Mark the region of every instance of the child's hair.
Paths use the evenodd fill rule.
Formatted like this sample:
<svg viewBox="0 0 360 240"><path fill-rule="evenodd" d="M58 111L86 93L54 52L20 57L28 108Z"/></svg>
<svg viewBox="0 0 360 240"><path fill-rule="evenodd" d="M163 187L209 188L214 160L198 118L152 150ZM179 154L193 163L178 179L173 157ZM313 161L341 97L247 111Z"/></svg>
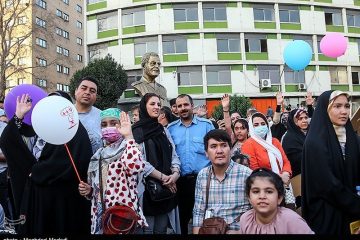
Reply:
<svg viewBox="0 0 360 240"><path fill-rule="evenodd" d="M249 163L249 157L246 155L241 153L240 151L236 150L235 150L232 157L231 158L233 161L245 166L249 167L249 165L250 164L245 164L245 161L247 161L247 163Z"/></svg>
<svg viewBox="0 0 360 240"><path fill-rule="evenodd" d="M245 192L249 198L251 186L257 177L258 178L267 178L275 187L278 193L278 194L279 199L282 195L283 200L280 205L284 206L285 202L284 200L285 196L285 191L284 184L280 176L277 174L268 169L264 168L259 168L255 170L254 170L250 176L246 179L245 188Z"/></svg>

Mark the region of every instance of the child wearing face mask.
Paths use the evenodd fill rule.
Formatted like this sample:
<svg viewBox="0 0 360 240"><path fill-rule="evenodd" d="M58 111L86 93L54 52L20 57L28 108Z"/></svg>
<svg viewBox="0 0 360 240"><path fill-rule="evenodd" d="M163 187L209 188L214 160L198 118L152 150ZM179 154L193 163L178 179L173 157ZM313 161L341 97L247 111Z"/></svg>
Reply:
<svg viewBox="0 0 360 240"><path fill-rule="evenodd" d="M101 223L103 214L107 208L116 205L125 205L133 209L139 217L138 224L139 227L148 226L138 201L137 192L136 193L138 175L143 171L144 165L139 147L133 138L129 116L125 113L116 108L110 108L101 112L101 121L102 137L104 141L104 147L100 148L93 156L90 162L88 172L88 183L82 182L79 185L79 191L81 195L91 200L91 234L102 234L103 231ZM98 171L101 167L101 173Z"/></svg>
<svg viewBox="0 0 360 240"><path fill-rule="evenodd" d="M283 202L285 190L281 178L276 174L270 170L264 168L260 168L252 172L252 173L247 179L245 185L245 191L250 203L253 208L242 215L240 219L240 229L238 233L243 234L314 234L314 233L307 224L305 220L301 218L298 214L291 210L283 207Z"/></svg>

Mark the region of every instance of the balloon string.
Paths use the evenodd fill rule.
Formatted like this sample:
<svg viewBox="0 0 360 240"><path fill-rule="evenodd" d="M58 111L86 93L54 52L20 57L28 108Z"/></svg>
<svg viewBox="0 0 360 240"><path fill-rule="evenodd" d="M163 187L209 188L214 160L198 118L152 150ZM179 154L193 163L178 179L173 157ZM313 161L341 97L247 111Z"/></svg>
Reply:
<svg viewBox="0 0 360 240"><path fill-rule="evenodd" d="M64 144L66 148L67 152L69 156L74 169L76 173L77 177L80 183L81 181L81 179L76 167L74 161L67 145L68 144Z"/></svg>

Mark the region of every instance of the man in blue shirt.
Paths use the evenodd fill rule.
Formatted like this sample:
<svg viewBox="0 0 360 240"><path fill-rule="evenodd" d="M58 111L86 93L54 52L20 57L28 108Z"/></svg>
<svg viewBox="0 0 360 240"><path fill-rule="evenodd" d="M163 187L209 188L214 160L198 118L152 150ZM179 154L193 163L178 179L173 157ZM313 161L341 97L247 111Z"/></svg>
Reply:
<svg viewBox="0 0 360 240"><path fill-rule="evenodd" d="M181 161L181 176L177 182L177 189L179 204L179 209L181 230L182 234L188 234L188 225L189 221L192 216L192 212L194 205L196 178L201 169L210 165L210 160L206 157L203 139L207 132L208 132L214 128L213 124L207 119L194 116L193 111L193 102L192 97L186 94L182 94L177 97L176 102L178 112L180 119L172 123L167 127L174 141L176 147L176 151Z"/></svg>

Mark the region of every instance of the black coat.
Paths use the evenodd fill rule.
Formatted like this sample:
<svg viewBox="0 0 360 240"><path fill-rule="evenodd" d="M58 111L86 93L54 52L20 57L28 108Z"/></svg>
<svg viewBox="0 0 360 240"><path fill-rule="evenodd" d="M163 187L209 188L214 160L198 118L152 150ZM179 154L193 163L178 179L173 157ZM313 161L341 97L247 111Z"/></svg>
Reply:
<svg viewBox="0 0 360 240"><path fill-rule="evenodd" d="M304 145L302 167L302 206L303 216L313 231L318 234L346 235L350 234L349 225L351 221L360 220L360 198L356 193L356 186L360 184L360 171L359 166L360 154L358 142L350 121L346 122L346 133L345 160L344 160L339 142L334 129L327 112L331 91L325 91L318 99L318 103L311 121L311 124Z"/></svg>

